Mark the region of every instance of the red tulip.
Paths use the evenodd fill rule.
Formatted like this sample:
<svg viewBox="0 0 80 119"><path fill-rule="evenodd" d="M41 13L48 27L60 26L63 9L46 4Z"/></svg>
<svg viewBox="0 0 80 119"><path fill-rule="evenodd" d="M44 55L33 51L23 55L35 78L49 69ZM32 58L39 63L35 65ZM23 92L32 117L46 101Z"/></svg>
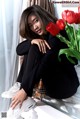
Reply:
<svg viewBox="0 0 80 119"><path fill-rule="evenodd" d="M68 22L69 24L76 23L77 20L76 13L72 12L74 11L68 10L66 10L62 12L62 18L63 20Z"/></svg>
<svg viewBox="0 0 80 119"><path fill-rule="evenodd" d="M76 15L73 11L69 11L67 14L67 22L70 24L76 23L77 19Z"/></svg>
<svg viewBox="0 0 80 119"><path fill-rule="evenodd" d="M67 19L67 12L68 14L69 10L64 10L62 13L62 18L65 22Z"/></svg>
<svg viewBox="0 0 80 119"><path fill-rule="evenodd" d="M56 36L60 31L59 27L55 24L52 22L51 22L46 26L46 30L52 34L54 36Z"/></svg>
<svg viewBox="0 0 80 119"><path fill-rule="evenodd" d="M80 13L76 13L76 20L77 18L76 24L79 24L80 22Z"/></svg>
<svg viewBox="0 0 80 119"><path fill-rule="evenodd" d="M65 28L65 21L64 23L63 19L58 19L60 20L57 20L56 24L57 24L60 30L64 30Z"/></svg>

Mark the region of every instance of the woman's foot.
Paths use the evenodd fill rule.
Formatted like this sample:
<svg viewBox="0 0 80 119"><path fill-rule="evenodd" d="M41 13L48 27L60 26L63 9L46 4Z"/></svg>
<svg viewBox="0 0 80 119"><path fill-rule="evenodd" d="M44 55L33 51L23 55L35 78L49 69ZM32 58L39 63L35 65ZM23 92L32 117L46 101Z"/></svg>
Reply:
<svg viewBox="0 0 80 119"><path fill-rule="evenodd" d="M19 91L21 84L20 82L16 82L9 90L2 93L1 96L1 97L6 98L12 98L17 92L18 91Z"/></svg>

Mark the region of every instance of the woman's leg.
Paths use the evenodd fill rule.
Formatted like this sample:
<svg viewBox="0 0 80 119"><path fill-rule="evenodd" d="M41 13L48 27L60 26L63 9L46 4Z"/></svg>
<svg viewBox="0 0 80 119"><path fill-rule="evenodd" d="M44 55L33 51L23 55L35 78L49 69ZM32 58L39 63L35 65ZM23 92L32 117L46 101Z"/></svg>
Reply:
<svg viewBox="0 0 80 119"><path fill-rule="evenodd" d="M23 88L29 97L30 95L31 97L33 90L33 86L34 88L35 83L39 82L40 78L42 78L44 74L49 73L47 71L51 70L49 68L50 63L51 63L50 59L53 60L51 57L52 57L51 54L52 52L49 51L48 53L44 54L40 52L38 46L36 45L32 45L30 48L27 59L27 62L25 62L25 68L24 73L22 79L21 88Z"/></svg>
<svg viewBox="0 0 80 119"><path fill-rule="evenodd" d="M21 67L17 78L17 82L21 82L20 83L22 82L22 78L25 70L25 65L27 62L27 56L31 45L30 41L31 42L30 40L26 40L18 44L17 49L16 47L16 51L17 55L22 56L24 56L23 61L21 65Z"/></svg>
<svg viewBox="0 0 80 119"><path fill-rule="evenodd" d="M38 76L38 79L36 79L36 73L42 57L43 56L41 52L39 50L38 46L34 44L33 46L32 44L29 50L27 58L27 62L24 63L25 67L24 73L22 79L21 88L23 88L27 94L28 96L32 96L33 88L37 80L39 81L40 78Z"/></svg>
<svg viewBox="0 0 80 119"><path fill-rule="evenodd" d="M66 61L62 62L59 62L57 56L55 61L54 59L54 55L52 50L49 50L44 56L42 59L40 64L38 68L36 76L39 77L41 76L43 81L43 83L45 87L46 91L48 95L54 98L62 99L63 98L67 98L71 96L76 93L77 89L79 85L79 83L76 72L75 71L74 67L71 63L71 66L70 63L63 63Z"/></svg>
<svg viewBox="0 0 80 119"><path fill-rule="evenodd" d="M18 80L16 81L21 83L22 82L22 78L25 70L25 65L27 62L27 55L24 55L24 58L22 63L21 66L17 79Z"/></svg>
<svg viewBox="0 0 80 119"><path fill-rule="evenodd" d="M40 80L41 77L42 79L44 84L48 95L55 98L66 98L72 95L76 92L78 85L78 81L77 76L73 67L66 69L67 66L64 65L64 66L59 62L57 56L55 61L54 59L54 55L52 50L47 51L47 53L46 54L42 54L39 50L37 45L32 45L30 48L28 55L26 64L25 65L25 69L24 74L22 78L21 88L23 88L27 94L28 96L32 96L33 88L36 82ZM71 76L69 75L70 73L71 75Z"/></svg>

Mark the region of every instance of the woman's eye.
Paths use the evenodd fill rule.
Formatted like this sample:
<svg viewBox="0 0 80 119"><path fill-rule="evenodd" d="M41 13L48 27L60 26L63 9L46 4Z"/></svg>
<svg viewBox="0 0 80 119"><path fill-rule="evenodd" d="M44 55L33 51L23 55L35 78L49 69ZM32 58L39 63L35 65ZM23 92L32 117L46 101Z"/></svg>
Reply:
<svg viewBox="0 0 80 119"><path fill-rule="evenodd" d="M38 19L36 19L35 22L38 22Z"/></svg>
<svg viewBox="0 0 80 119"><path fill-rule="evenodd" d="M33 24L34 24L39 21L37 20L39 19L35 19L33 23L32 24L29 24L29 27L32 28L33 26Z"/></svg>

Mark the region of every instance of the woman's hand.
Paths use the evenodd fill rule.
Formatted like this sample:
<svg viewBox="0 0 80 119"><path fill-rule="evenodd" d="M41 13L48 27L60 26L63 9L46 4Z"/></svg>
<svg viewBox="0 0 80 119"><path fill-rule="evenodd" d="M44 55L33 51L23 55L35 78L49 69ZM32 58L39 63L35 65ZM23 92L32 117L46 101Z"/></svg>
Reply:
<svg viewBox="0 0 80 119"><path fill-rule="evenodd" d="M27 97L27 96L26 92L22 89L18 91L16 95L12 98L12 101L10 106L13 110L18 104L20 104L20 108L23 102Z"/></svg>
<svg viewBox="0 0 80 119"><path fill-rule="evenodd" d="M31 42L31 44L37 44L39 48L40 52L45 53L46 53L46 48L51 49L51 48L47 42L45 41L47 40L39 39L33 39Z"/></svg>

